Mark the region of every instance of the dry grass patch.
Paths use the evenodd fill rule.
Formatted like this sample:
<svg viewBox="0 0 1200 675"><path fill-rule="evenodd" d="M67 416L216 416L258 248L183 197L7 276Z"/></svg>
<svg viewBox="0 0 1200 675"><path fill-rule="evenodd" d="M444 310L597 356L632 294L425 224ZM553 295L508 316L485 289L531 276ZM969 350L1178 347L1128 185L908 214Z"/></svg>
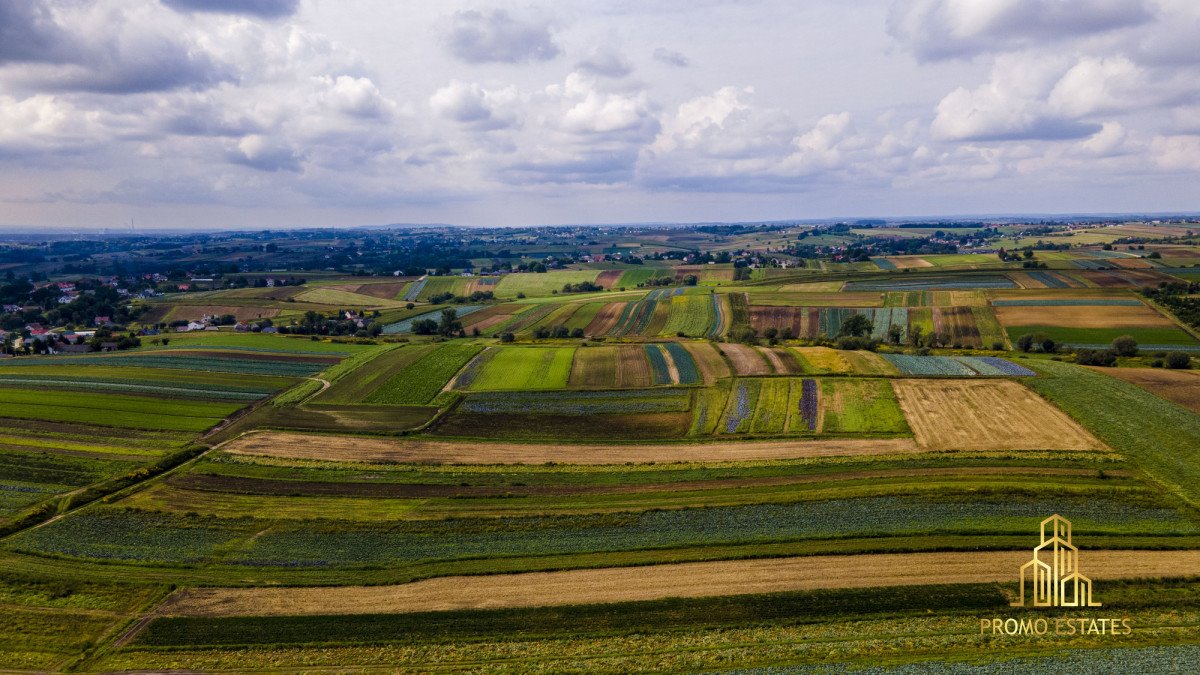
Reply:
<svg viewBox="0 0 1200 675"><path fill-rule="evenodd" d="M1015 570L1029 558L1029 551L950 552L812 556L754 560L703 562L632 567L435 578L401 585L298 588L189 588L171 597L156 613L161 616L265 616L393 613L647 601L672 597L706 597L822 589L928 585L934 580L942 584L1012 583ZM1200 566L1200 551L1128 551L1087 551L1087 573L1096 580L1191 576Z"/></svg>
<svg viewBox="0 0 1200 675"><path fill-rule="evenodd" d="M897 379L892 382L901 407L920 446L932 450L1102 450L1105 446L1065 414L1019 383L1006 380Z"/></svg>
<svg viewBox="0 0 1200 675"><path fill-rule="evenodd" d="M707 342L682 342L682 346L691 354L706 384L712 384L716 379L730 377L731 373L728 364L715 346Z"/></svg>
<svg viewBox="0 0 1200 675"><path fill-rule="evenodd" d="M731 343L722 343L719 347L731 363L736 374L740 376L770 375L773 371L763 354L753 347L746 345Z"/></svg>
<svg viewBox="0 0 1200 675"><path fill-rule="evenodd" d="M626 445L573 444L465 443L408 439L393 439L301 434L277 432L261 432L239 437L221 449L234 454L337 461L461 464L540 464L548 462L595 465L685 461L713 462L836 456L906 454L921 451L911 439L846 439L688 444L648 444Z"/></svg>

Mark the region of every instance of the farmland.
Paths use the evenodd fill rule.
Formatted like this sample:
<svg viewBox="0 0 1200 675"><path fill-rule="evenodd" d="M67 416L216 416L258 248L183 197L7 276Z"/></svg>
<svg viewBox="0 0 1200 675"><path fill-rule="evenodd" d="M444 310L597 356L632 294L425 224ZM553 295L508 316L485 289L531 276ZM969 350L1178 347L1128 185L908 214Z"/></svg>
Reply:
<svg viewBox="0 0 1200 675"><path fill-rule="evenodd" d="M49 671L176 670L586 672L848 669L888 665L953 669L985 658L999 669L1067 663L1140 673L1149 659L1194 659L1200 514L1196 370L1167 368L1165 352L1199 343L1178 318L1137 291L1174 273L1143 250L1036 250L1044 269L1000 261L994 253L870 253L870 261L795 256L796 241L841 247L890 234L907 241L929 239L938 227L859 228L835 235L799 225L730 234L721 226L591 234L544 246L540 228L505 241L506 255L470 254L471 264L345 274L320 269L296 284L175 292L148 299L151 320L113 332L113 341L137 332L141 343L0 358L0 666ZM978 635L979 616L1027 617L1009 604L1041 522L1055 512L1070 518L1103 610L1134 618L1139 628L1121 644L1089 636L1015 643ZM1079 366L1073 348L1016 350L1017 337L1040 331L1062 343L1104 345L1128 333L1142 349L1105 367ZM176 332L175 316L200 320L218 310L242 322ZM463 326L415 335L414 320L439 317L453 307ZM1194 247L1177 242L1161 252L1189 261ZM726 252L738 261L705 263Z"/></svg>

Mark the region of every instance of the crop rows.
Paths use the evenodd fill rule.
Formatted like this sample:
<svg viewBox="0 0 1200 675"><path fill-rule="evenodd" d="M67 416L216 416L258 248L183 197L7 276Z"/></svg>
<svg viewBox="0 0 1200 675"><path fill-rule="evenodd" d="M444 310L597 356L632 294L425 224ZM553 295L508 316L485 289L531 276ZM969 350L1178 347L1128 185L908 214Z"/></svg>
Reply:
<svg viewBox="0 0 1200 675"><path fill-rule="evenodd" d="M827 537L922 534L934 531L1028 534L1047 513L1069 514L1076 527L1093 533L1194 534L1200 529L1174 509L1125 501L1119 494L1072 497L1067 495L989 499L978 494L956 495L943 493L932 496L896 496L836 499L793 503L561 516L536 516L367 523L304 521L278 521L255 539L250 536L263 530L263 520L214 518L113 509L86 512L7 539L5 547L31 553L128 562L203 563L221 557L222 564L276 567L323 568L501 556L569 554L732 543L748 543Z"/></svg>
<svg viewBox="0 0 1200 675"><path fill-rule="evenodd" d="M884 280L858 281L847 282L844 288L848 291L895 291L940 290L997 289L1016 288L1016 283L1006 276L967 276L941 275L936 277L909 279L892 278Z"/></svg>
<svg viewBox="0 0 1200 675"><path fill-rule="evenodd" d="M443 344L393 375L370 394L363 402L371 404L402 405L424 405L433 399L446 385L457 372L481 351L481 347L477 345Z"/></svg>
<svg viewBox="0 0 1200 675"><path fill-rule="evenodd" d="M729 404L731 408L726 415L725 432L730 434L745 431L753 411L753 403L752 398L756 399L760 380L738 380L734 388L734 393Z"/></svg>
<svg viewBox="0 0 1200 675"><path fill-rule="evenodd" d="M818 388L816 380L809 378L802 380L802 391L799 406L799 411L805 426L810 431L814 431L817 429L819 412L818 401Z"/></svg>
<svg viewBox="0 0 1200 675"><path fill-rule="evenodd" d="M250 359L183 356L172 356L164 354L140 353L136 355L92 358L56 357L54 363L65 364L71 363L86 364L94 364L102 359L105 366L125 366L207 371L248 374L286 376L290 377L309 375L321 370L326 364L297 361L269 361Z"/></svg>
<svg viewBox="0 0 1200 675"><path fill-rule="evenodd" d="M690 393L684 389L655 389L647 390L579 391L569 392L512 392L471 394L459 407L459 411L490 414L510 414L534 412L549 415L580 415L678 412L688 411L690 405Z"/></svg>
<svg viewBox="0 0 1200 675"><path fill-rule="evenodd" d="M184 398L251 401L267 396L270 392L243 391L183 386L168 386L148 382L105 380L88 380L84 379L62 380L46 378L20 378L0 377L0 385L6 386L19 385L31 385L52 388L87 391L104 391L116 393L150 394Z"/></svg>
<svg viewBox="0 0 1200 675"><path fill-rule="evenodd" d="M666 358L660 345L656 344L645 344L643 348L650 365L654 385L671 384L672 380Z"/></svg>
<svg viewBox="0 0 1200 675"><path fill-rule="evenodd" d="M671 342L665 344L665 348L675 365L679 379L679 384L699 384L702 380L697 365L690 352L679 343Z"/></svg>
<svg viewBox="0 0 1200 675"><path fill-rule="evenodd" d="M1130 298L1036 298L1032 299L1000 299L992 301L992 305L997 307L1004 306L1143 306L1143 303L1136 299Z"/></svg>
<svg viewBox="0 0 1200 675"><path fill-rule="evenodd" d="M998 357L966 357L922 356L899 354L880 354L896 367L901 374L928 376L954 376L967 377L979 375L990 376L1034 376L1033 371Z"/></svg>
<svg viewBox="0 0 1200 675"><path fill-rule="evenodd" d="M789 410L790 386L790 380L781 378L762 380L759 384L759 392L750 429L752 433L765 434L780 434L784 432Z"/></svg>

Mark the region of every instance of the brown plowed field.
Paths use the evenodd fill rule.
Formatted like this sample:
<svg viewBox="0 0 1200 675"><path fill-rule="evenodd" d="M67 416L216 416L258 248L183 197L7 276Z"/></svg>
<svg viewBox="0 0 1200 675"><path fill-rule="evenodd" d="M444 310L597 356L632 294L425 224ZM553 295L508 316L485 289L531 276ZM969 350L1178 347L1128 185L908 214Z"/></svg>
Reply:
<svg viewBox="0 0 1200 675"><path fill-rule="evenodd" d="M1200 413L1200 372L1168 370L1152 368L1091 368L1096 371L1118 378L1142 388L1156 395Z"/></svg>
<svg viewBox="0 0 1200 675"><path fill-rule="evenodd" d="M950 335L952 343L964 346L980 346L980 333L970 306L956 306L954 307L934 307L933 312L935 329Z"/></svg>
<svg viewBox="0 0 1200 675"><path fill-rule="evenodd" d="M644 350L640 345L623 345L618 348L616 380L616 386L623 388L634 388L652 386L652 376L649 363Z"/></svg>
<svg viewBox="0 0 1200 675"><path fill-rule="evenodd" d="M981 583L1012 583L1014 587L1018 569L1031 555L1028 550L1010 551L917 553L814 556L754 560L724 561L497 575L433 578L403 585L299 588L198 588L185 590L171 597L157 612L163 616L262 616L391 613L645 601L673 597L706 597L822 589ZM1200 551L1099 551L1081 553L1081 567L1094 580L1191 576L1200 568ZM1102 587L1096 594L1103 601Z"/></svg>
<svg viewBox="0 0 1200 675"><path fill-rule="evenodd" d="M236 454L339 461L484 464L528 463L535 464L550 462L596 465L635 462L703 461L710 462L854 455L908 454L923 451L910 439L842 439L691 444L639 444L635 445L482 443L312 435L277 432L259 432L240 437L221 447L225 451Z"/></svg>
<svg viewBox="0 0 1200 675"><path fill-rule="evenodd" d="M599 274L595 282L596 284L601 286L606 289L609 289L615 286L624 273L624 270L606 270Z"/></svg>
<svg viewBox="0 0 1200 675"><path fill-rule="evenodd" d="M758 350L764 357L770 365L772 370L777 374L788 374L790 371L788 367L784 362L779 352L769 348L759 348Z"/></svg>
<svg viewBox="0 0 1200 675"><path fill-rule="evenodd" d="M594 318L585 329L585 334L590 336L603 335L607 335L615 326L623 310L626 303L622 302L606 303L596 314Z"/></svg>
<svg viewBox="0 0 1200 675"><path fill-rule="evenodd" d="M732 343L723 343L718 346L733 365L736 374L742 376L767 375L772 373L772 369L766 360L757 350L750 346Z"/></svg>
<svg viewBox="0 0 1200 675"><path fill-rule="evenodd" d="M1005 380L896 379L892 382L901 407L920 446L932 450L1100 450L1106 447L1062 412L1019 383Z"/></svg>
<svg viewBox="0 0 1200 675"><path fill-rule="evenodd" d="M344 290L380 299L390 300L396 298L404 288L406 282L388 282L386 283L369 283L344 287Z"/></svg>
<svg viewBox="0 0 1200 675"><path fill-rule="evenodd" d="M803 335L803 319L806 312L805 308L799 307L769 306L751 306L750 311L751 326L761 334L769 328L774 328L782 334L785 330L790 329L793 336L798 337Z"/></svg>

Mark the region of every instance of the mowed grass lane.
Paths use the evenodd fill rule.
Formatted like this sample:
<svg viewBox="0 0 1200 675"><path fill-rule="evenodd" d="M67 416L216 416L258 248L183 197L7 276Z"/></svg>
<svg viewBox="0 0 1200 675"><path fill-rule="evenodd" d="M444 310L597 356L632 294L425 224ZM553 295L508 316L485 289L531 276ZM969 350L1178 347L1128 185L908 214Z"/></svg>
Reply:
<svg viewBox="0 0 1200 675"><path fill-rule="evenodd" d="M1028 385L1059 407L1113 449L1126 455L1157 481L1195 507L1200 507L1200 414L1156 396L1132 384L1083 367L1051 361L1040 360L1026 362L1044 376L1027 380Z"/></svg>

